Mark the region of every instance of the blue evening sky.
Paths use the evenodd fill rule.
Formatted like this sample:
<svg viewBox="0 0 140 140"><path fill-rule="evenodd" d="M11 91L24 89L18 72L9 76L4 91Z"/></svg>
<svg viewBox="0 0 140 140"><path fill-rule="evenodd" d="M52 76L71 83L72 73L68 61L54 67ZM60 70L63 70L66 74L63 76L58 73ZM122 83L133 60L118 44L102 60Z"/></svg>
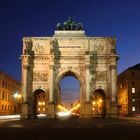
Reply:
<svg viewBox="0 0 140 140"><path fill-rule="evenodd" d="M22 48L22 38L26 36L52 36L54 32L57 22L62 22L66 20L69 16L73 17L75 21L83 23L84 29L88 36L115 36L117 39L117 52L121 59L118 62L118 73L122 72L123 70L140 62L140 47L139 43L140 37L140 0L1 0L0 3L0 69L20 81L21 79L21 65L19 57L20 57Z"/></svg>

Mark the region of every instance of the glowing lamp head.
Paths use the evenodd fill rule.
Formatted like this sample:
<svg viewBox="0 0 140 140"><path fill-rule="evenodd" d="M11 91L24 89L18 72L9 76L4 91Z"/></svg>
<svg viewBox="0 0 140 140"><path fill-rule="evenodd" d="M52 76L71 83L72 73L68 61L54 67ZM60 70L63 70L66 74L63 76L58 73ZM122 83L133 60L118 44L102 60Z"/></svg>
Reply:
<svg viewBox="0 0 140 140"><path fill-rule="evenodd" d="M14 96L16 98L18 98L18 93L15 93Z"/></svg>

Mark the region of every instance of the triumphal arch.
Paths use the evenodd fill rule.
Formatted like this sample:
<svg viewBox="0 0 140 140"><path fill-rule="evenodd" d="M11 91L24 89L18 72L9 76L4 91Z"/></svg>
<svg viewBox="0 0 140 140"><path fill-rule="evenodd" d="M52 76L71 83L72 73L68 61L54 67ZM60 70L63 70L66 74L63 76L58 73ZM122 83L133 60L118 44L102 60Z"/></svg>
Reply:
<svg viewBox="0 0 140 140"><path fill-rule="evenodd" d="M37 97L39 93L43 92L45 96L44 97L46 101L44 104L45 108L43 108L44 113L50 118L54 118L58 110L57 106L61 104L60 81L62 78L68 75L71 75L77 78L80 84L79 113L80 118L89 118L94 117L94 111L100 110L100 107L96 108L95 106L101 103L103 104L101 113L104 117L108 117L113 118L118 116L117 105L117 84L116 86L117 78L117 61L118 57L116 53L116 39L113 37L88 37L83 29L82 24L74 22L70 17L64 24L58 23L55 31L53 36L47 37L23 37L23 49L21 57L22 67L22 90L24 102L23 101L21 112L21 119L34 118L37 114ZM100 97L102 98L96 102L96 101Z"/></svg>

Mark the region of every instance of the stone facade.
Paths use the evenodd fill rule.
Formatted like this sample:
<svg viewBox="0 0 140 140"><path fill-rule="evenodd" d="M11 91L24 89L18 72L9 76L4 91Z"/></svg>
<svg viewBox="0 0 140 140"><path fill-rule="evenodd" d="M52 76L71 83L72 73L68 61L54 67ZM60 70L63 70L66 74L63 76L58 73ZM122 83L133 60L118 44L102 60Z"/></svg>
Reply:
<svg viewBox="0 0 140 140"><path fill-rule="evenodd" d="M117 60L118 56L116 54L116 39L112 37L87 37L82 29L81 31L56 31L52 37L23 37L23 51L21 56L22 66L22 92L24 96L24 102L21 115L23 119L35 117L36 116L35 107L35 95L39 89L44 92L49 96L49 100L46 111L47 117L54 118L57 111L57 106L60 102L61 95L59 87L60 80L67 75L72 75L76 77L79 81L80 85L80 118L88 118L92 116L92 106L91 108L92 100L92 96L97 89L104 91L105 97L105 117L117 117L117 100L116 95L117 91L117 87L116 83L117 79Z"/></svg>
<svg viewBox="0 0 140 140"><path fill-rule="evenodd" d="M136 116L140 114L140 83L140 63L139 63L135 65L131 67L130 67L118 75L118 95L118 103L120 107L119 112L120 115L129 116Z"/></svg>
<svg viewBox="0 0 140 140"><path fill-rule="evenodd" d="M0 72L0 115L5 115L16 114L20 114L22 100L21 89L21 84L13 78L7 74L1 71Z"/></svg>

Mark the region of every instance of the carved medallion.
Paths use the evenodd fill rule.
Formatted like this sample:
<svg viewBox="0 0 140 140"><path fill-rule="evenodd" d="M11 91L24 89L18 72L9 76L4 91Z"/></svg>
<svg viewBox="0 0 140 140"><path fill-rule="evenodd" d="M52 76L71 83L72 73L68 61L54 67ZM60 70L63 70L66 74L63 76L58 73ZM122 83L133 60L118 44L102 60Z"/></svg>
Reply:
<svg viewBox="0 0 140 140"><path fill-rule="evenodd" d="M102 43L98 42L94 45L94 47L95 51L100 52L104 51L104 45Z"/></svg>
<svg viewBox="0 0 140 140"><path fill-rule="evenodd" d="M38 53L43 53L44 50L43 47L44 44L40 43L36 43L38 44L35 44L35 52Z"/></svg>

